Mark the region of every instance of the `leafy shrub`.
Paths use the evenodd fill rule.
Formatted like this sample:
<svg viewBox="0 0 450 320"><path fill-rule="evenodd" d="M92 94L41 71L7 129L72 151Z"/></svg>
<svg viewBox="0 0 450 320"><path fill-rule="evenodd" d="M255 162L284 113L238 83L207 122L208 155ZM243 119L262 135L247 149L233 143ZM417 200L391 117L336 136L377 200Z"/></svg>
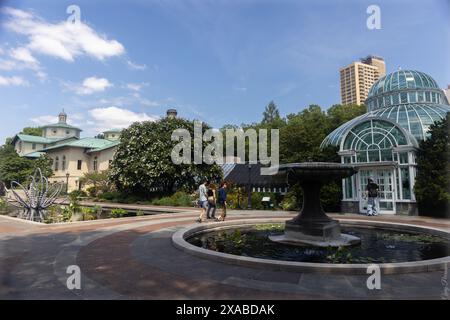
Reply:
<svg viewBox="0 0 450 320"><path fill-rule="evenodd" d="M71 210L66 206L62 206L54 205L49 207L46 211L45 217L43 222L48 224L53 223L67 222L70 221L72 214Z"/></svg>
<svg viewBox="0 0 450 320"><path fill-rule="evenodd" d="M85 191L81 190L75 190L69 193L69 195L70 198L76 198L78 199L83 197L87 197L87 193Z"/></svg>
<svg viewBox="0 0 450 320"><path fill-rule="evenodd" d="M320 193L320 198L321 204L325 212L341 212L341 205L342 191L341 182L335 182L333 181L323 186Z"/></svg>
<svg viewBox="0 0 450 320"><path fill-rule="evenodd" d="M118 198L119 198L120 194L117 192L114 191L110 192L105 192L99 195L98 198L110 201L114 200Z"/></svg>
<svg viewBox="0 0 450 320"><path fill-rule="evenodd" d="M64 222L69 221L70 221L72 215L72 211L66 206L61 206L60 208L63 219Z"/></svg>
<svg viewBox="0 0 450 320"><path fill-rule="evenodd" d="M118 218L122 217L128 213L125 209L119 208L114 208L116 209L112 209L109 215L109 217L114 218Z"/></svg>
<svg viewBox="0 0 450 320"><path fill-rule="evenodd" d="M238 209L239 207L242 209L246 209L248 204L248 195L246 191L242 188L241 189L235 188L227 193L227 200L228 208L233 209ZM265 209L265 205L262 201L263 197L270 197L270 201L269 205L271 204L273 209L277 208L280 200L278 195L274 193L268 192L252 192L251 201L252 209L260 210Z"/></svg>
<svg viewBox="0 0 450 320"><path fill-rule="evenodd" d="M86 189L90 197L96 197L99 191L97 187L95 186L91 186L87 188Z"/></svg>
<svg viewBox="0 0 450 320"><path fill-rule="evenodd" d="M83 221L89 220L93 220L97 219L97 211L95 208L87 207L83 207L82 206L81 211L83 215Z"/></svg>
<svg viewBox="0 0 450 320"><path fill-rule="evenodd" d="M8 206L7 201L0 197L0 212L3 213L7 212L8 210Z"/></svg>
<svg viewBox="0 0 450 320"><path fill-rule="evenodd" d="M153 205L170 206L181 206L188 207L192 206L192 201L193 203L194 199L191 195L186 193L186 192L181 191L177 191L177 192L170 196L154 200L151 202Z"/></svg>
<svg viewBox="0 0 450 320"><path fill-rule="evenodd" d="M320 194L320 199L323 210L327 212L340 212L340 206L342 190L339 183L334 182L330 182L322 187ZM288 193L284 197L279 206L284 210L289 211L297 211L301 209L303 200L303 193L301 187L298 185L294 185L296 186L291 187Z"/></svg>
<svg viewBox="0 0 450 320"><path fill-rule="evenodd" d="M135 204L140 202L143 200L142 197L135 195L121 195L117 200L117 202L121 203L130 204Z"/></svg>
<svg viewBox="0 0 450 320"><path fill-rule="evenodd" d="M144 211L140 210L139 209L136 213L136 216L143 216L144 215Z"/></svg>
<svg viewBox="0 0 450 320"><path fill-rule="evenodd" d="M289 191L285 196L283 200L281 201L280 206L283 210L288 211L292 211L299 210L299 203L298 192L293 191Z"/></svg>
<svg viewBox="0 0 450 320"><path fill-rule="evenodd" d="M441 218L450 218L450 114L447 114L446 118L430 126L429 139L420 142L419 149L417 153L417 175L414 188L414 192L417 200L419 214L429 216Z"/></svg>

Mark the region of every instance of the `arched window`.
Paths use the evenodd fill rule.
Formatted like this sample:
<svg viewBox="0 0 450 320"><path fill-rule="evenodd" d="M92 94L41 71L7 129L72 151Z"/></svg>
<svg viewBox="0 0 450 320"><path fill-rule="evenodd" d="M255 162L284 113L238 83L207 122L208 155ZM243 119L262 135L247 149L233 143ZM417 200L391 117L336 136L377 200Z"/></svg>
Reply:
<svg viewBox="0 0 450 320"><path fill-rule="evenodd" d="M408 144L407 138L401 130L394 124L387 121L380 120L367 120L357 125L348 132L343 144L343 150L351 150L355 152L355 157L353 158L353 162L369 162L390 161L394 161L393 154L393 147Z"/></svg>
<svg viewBox="0 0 450 320"><path fill-rule="evenodd" d="M58 171L59 169L59 159L58 155L55 159L55 171Z"/></svg>
<svg viewBox="0 0 450 320"><path fill-rule="evenodd" d="M94 158L93 165L94 172L95 171L99 170L98 169L98 159L96 155Z"/></svg>
<svg viewBox="0 0 450 320"><path fill-rule="evenodd" d="M67 156L63 155L62 160L62 169L63 171L66 170L66 157Z"/></svg>

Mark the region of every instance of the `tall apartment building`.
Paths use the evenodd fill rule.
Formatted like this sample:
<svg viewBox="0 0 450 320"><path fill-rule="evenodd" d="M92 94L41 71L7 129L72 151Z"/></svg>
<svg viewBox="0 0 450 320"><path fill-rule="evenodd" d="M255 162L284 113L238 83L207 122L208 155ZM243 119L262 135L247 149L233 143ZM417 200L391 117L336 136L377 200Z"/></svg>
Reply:
<svg viewBox="0 0 450 320"><path fill-rule="evenodd" d="M378 79L386 74L386 67L383 58L373 56L369 56L358 61L356 61L345 67L340 69L340 77L341 99L341 104L355 104L359 105L363 104L367 97L369 91L372 86Z"/></svg>
<svg viewBox="0 0 450 320"><path fill-rule="evenodd" d="M447 87L447 89L444 89L444 92L449 103L450 103L450 83Z"/></svg>

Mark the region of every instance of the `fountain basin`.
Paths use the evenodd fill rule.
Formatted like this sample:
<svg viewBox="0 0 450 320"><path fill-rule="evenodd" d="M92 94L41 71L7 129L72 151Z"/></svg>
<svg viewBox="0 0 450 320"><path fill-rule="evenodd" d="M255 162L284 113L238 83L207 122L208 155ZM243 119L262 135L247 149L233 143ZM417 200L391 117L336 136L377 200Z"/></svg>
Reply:
<svg viewBox="0 0 450 320"><path fill-rule="evenodd" d="M276 270L300 272L326 273L341 274L366 274L368 267L373 263L332 263L310 262L289 261L243 256L215 251L196 246L187 241L193 237L212 232L241 228L250 228L259 224L282 223L287 220L284 218L277 218L273 219L248 219L242 220L203 224L197 224L181 229L172 235L172 242L175 247L189 254L218 262L268 270ZM364 221L353 219L340 219L340 222L345 228L350 227L365 228L376 232L379 230L384 231L407 232L439 237L450 242L450 232L447 230L418 226L410 224L373 221ZM396 274L416 272L428 272L440 270L444 270L450 262L450 254L448 251L447 254L439 258L423 260L399 262L377 263L380 269L383 274Z"/></svg>

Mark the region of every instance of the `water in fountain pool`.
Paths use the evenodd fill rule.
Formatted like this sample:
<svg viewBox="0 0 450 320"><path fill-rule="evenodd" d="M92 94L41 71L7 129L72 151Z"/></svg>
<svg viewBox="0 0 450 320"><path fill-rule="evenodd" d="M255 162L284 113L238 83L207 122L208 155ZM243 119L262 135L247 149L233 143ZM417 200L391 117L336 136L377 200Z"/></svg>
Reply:
<svg viewBox="0 0 450 320"><path fill-rule="evenodd" d="M352 247L324 248L309 246L293 246L274 242L269 239L269 235L283 234L283 225L279 225L257 226L250 228L240 228L209 232L197 235L187 239L189 243L199 247L220 252L257 258L303 262L328 263L383 263L416 261L440 258L450 255L450 245L448 240L438 237L425 234L417 234L378 229L343 227L343 232L361 238L361 243Z"/></svg>

